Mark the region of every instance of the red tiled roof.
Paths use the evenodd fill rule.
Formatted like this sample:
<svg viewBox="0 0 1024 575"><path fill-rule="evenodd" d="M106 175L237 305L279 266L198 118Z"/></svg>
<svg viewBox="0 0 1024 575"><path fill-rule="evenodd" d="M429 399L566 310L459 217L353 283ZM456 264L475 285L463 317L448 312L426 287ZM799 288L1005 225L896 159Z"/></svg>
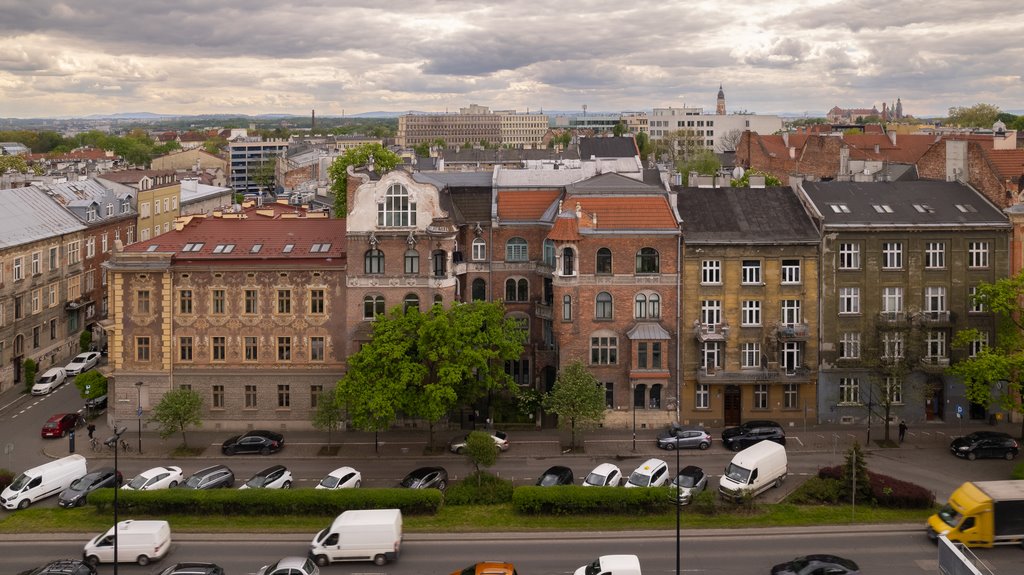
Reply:
<svg viewBox="0 0 1024 575"><path fill-rule="evenodd" d="M1000 179L1016 181L1024 171L1024 149L1000 150L990 149L985 152L989 158Z"/></svg>
<svg viewBox="0 0 1024 575"><path fill-rule="evenodd" d="M510 221L532 221L539 220L544 213L560 195L562 191L555 189L547 190L515 190L499 191L497 196L498 216L501 220Z"/></svg>
<svg viewBox="0 0 1024 575"><path fill-rule="evenodd" d="M672 209L665 196L631 196L583 196L567 197L562 205L574 208L578 201L581 207L597 223L592 227L597 230L670 229L678 229ZM592 226L588 218L578 223L584 227Z"/></svg>
<svg viewBox="0 0 1024 575"><path fill-rule="evenodd" d="M555 224L546 238L555 241L578 241L583 239L578 230L579 223L574 212L562 212L556 219Z"/></svg>

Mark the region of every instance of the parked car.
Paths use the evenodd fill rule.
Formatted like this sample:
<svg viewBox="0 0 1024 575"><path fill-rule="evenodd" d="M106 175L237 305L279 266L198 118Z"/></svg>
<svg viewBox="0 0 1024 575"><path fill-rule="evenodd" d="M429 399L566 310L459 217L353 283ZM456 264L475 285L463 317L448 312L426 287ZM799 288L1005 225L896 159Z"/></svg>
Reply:
<svg viewBox="0 0 1024 575"><path fill-rule="evenodd" d="M183 481L183 474L180 467L172 466L155 467L140 473L122 487L125 490L135 490L139 491L150 490L156 490L175 487Z"/></svg>
<svg viewBox="0 0 1024 575"><path fill-rule="evenodd" d="M171 566L160 572L160 575L224 575L224 569L214 563L194 562L183 562Z"/></svg>
<svg viewBox="0 0 1024 575"><path fill-rule="evenodd" d="M86 372L93 368L97 365L100 355L98 351L90 351L78 355L69 362L65 367L67 375L75 375Z"/></svg>
<svg viewBox="0 0 1024 575"><path fill-rule="evenodd" d="M37 379L31 390L31 395L45 395L50 393L54 390L58 388L66 382L67 374L66 370L61 367L54 367L49 369L40 376Z"/></svg>
<svg viewBox="0 0 1024 575"><path fill-rule="evenodd" d="M240 435L234 436L223 442L222 447L222 452L227 455L233 455L243 453L258 453L262 455L268 455L277 451L283 447L284 439L281 434L265 430L252 430Z"/></svg>
<svg viewBox="0 0 1024 575"><path fill-rule="evenodd" d="M74 482L70 486L59 494L58 503L60 507L67 508L82 506L86 503L87 495L96 489L108 487L116 488L120 486L123 481L122 474L111 467L104 467L88 473Z"/></svg>
<svg viewBox="0 0 1024 575"><path fill-rule="evenodd" d="M227 467L223 465L215 465L200 470L189 476L187 480L179 485L179 488L194 489L204 489L227 488L233 487L235 480L233 472Z"/></svg>
<svg viewBox="0 0 1024 575"><path fill-rule="evenodd" d="M104 394L87 400L85 404L85 408L92 410L101 410L107 408L108 400L108 394Z"/></svg>
<svg viewBox="0 0 1024 575"><path fill-rule="evenodd" d="M63 559L53 561L43 566L18 573L21 575L97 575L96 568L89 564L79 560L67 559Z"/></svg>
<svg viewBox="0 0 1024 575"><path fill-rule="evenodd" d="M668 479L668 464L660 459L652 458L644 462L634 470L626 482L625 487L629 488L638 487L658 487L664 485Z"/></svg>
<svg viewBox="0 0 1024 575"><path fill-rule="evenodd" d="M320 571L316 564L308 556L293 556L289 557L285 557L272 564L264 566L258 571L256 575L319 575Z"/></svg>
<svg viewBox="0 0 1024 575"><path fill-rule="evenodd" d="M361 486L361 473L349 466L344 466L332 471L326 476L316 485L315 489L332 489L357 488Z"/></svg>
<svg viewBox="0 0 1024 575"><path fill-rule="evenodd" d="M739 426L725 429L722 434L723 446L737 452L763 440L770 440L784 446L786 442L785 433L781 425L774 421L762 420L753 420L744 423Z"/></svg>
<svg viewBox="0 0 1024 575"><path fill-rule="evenodd" d="M798 557L791 561L773 566L771 571L772 575L815 575L819 574L836 575L860 575L860 570L856 563L848 559L832 555L822 554L817 554Z"/></svg>
<svg viewBox="0 0 1024 575"><path fill-rule="evenodd" d="M1011 461L1019 454L1019 446L1016 440L1006 433L990 431L978 431L965 436L954 439L950 445L951 452L957 456L972 460L979 458L1004 458Z"/></svg>
<svg viewBox="0 0 1024 575"><path fill-rule="evenodd" d="M421 467L409 473L400 483L401 487L417 489L436 488L443 491L446 488L448 480L448 473L443 467Z"/></svg>
<svg viewBox="0 0 1024 575"><path fill-rule="evenodd" d="M240 487L240 489L290 489L292 485L292 474L287 468L281 465L274 465L255 474Z"/></svg>
<svg viewBox="0 0 1024 575"><path fill-rule="evenodd" d="M672 481L672 486L675 490L676 500L677 504L684 505L690 503L695 496L706 489L708 479L701 467L691 465L683 468Z"/></svg>
<svg viewBox="0 0 1024 575"><path fill-rule="evenodd" d="M41 430L41 435L43 438L64 437L69 433L77 429L85 426L85 420L79 413L60 413L52 416L45 422Z"/></svg>
<svg viewBox="0 0 1024 575"><path fill-rule="evenodd" d="M584 486L607 486L611 487L618 486L622 478L620 469L616 465L609 463L603 463L599 465L587 475L582 484Z"/></svg>
<svg viewBox="0 0 1024 575"><path fill-rule="evenodd" d="M516 570L514 564L494 561L485 561L471 565L463 569L452 572L450 575L518 575Z"/></svg>
<svg viewBox="0 0 1024 575"><path fill-rule="evenodd" d="M507 433L500 431L490 431L491 437L500 451L507 451L510 445ZM456 437L449 441L448 447L451 452L460 454L464 452L468 438L468 433L464 436Z"/></svg>
<svg viewBox="0 0 1024 575"><path fill-rule="evenodd" d="M549 468L536 480L536 486L545 486L572 485L574 482L573 472L570 468L563 466L557 465Z"/></svg>
<svg viewBox="0 0 1024 575"><path fill-rule="evenodd" d="M696 448L702 450L708 449L712 443L712 437L705 429L698 427L686 427L674 424L666 430L660 433L657 438L657 448L672 450L679 448Z"/></svg>

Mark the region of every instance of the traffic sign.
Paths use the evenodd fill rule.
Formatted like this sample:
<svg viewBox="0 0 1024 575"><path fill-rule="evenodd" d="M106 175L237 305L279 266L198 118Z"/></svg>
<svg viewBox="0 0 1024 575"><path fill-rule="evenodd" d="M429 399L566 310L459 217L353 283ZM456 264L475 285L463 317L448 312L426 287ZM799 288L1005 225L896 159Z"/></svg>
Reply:
<svg viewBox="0 0 1024 575"><path fill-rule="evenodd" d="M958 415L962 415L963 413L963 409L962 405L957 405L956 410Z"/></svg>
<svg viewBox="0 0 1024 575"><path fill-rule="evenodd" d="M139 417L141 418L143 411L143 410L140 405L137 409L137 417Z"/></svg>

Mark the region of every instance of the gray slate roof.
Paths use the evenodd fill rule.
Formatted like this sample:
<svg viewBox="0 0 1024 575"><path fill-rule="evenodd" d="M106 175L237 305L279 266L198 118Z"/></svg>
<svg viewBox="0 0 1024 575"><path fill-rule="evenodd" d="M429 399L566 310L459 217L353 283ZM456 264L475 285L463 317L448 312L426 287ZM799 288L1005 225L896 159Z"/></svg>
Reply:
<svg viewBox="0 0 1024 575"><path fill-rule="evenodd" d="M683 222L682 227L684 239L687 244L745 243L750 244L815 243L819 242L819 234L812 220L803 207L794 191L787 187L749 188L706 188L686 187L678 189L678 209Z"/></svg>
<svg viewBox="0 0 1024 575"><path fill-rule="evenodd" d="M579 139L579 157L584 160L595 158L631 158L639 155L634 138L630 136L622 136L618 137L595 137Z"/></svg>
<svg viewBox="0 0 1024 575"><path fill-rule="evenodd" d="M5 208L0 213L0 250L84 230L85 226L69 212L54 201L44 192L34 187L23 187L11 189L0 190L0 200Z"/></svg>
<svg viewBox="0 0 1024 575"><path fill-rule="evenodd" d="M589 194L614 195L645 194L645 195L666 193L664 188L646 183L617 173L612 172L595 176L566 186L567 195L585 195Z"/></svg>
<svg viewBox="0 0 1024 575"><path fill-rule="evenodd" d="M1008 218L983 196L967 186L956 182L922 181L869 182L805 182L801 184L808 197L823 217L826 226L863 227L949 226L971 225L1009 227Z"/></svg>

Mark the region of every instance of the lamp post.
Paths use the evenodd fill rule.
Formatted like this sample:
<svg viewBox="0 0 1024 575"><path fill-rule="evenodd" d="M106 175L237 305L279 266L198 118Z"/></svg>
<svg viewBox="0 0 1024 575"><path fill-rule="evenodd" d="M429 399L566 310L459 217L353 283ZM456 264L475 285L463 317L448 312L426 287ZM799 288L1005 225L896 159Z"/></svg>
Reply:
<svg viewBox="0 0 1024 575"><path fill-rule="evenodd" d="M632 405L631 409L632 413L632 451L635 452L636 450L636 395L635 393L636 389L636 384L631 382L632 398Z"/></svg>
<svg viewBox="0 0 1024 575"><path fill-rule="evenodd" d="M119 543L118 526L118 493L120 489L115 480L113 507L114 526L113 531L114 538L113 545L113 574L117 575L118 571L118 547ZM114 433L103 443L114 450L114 474L116 478L119 472L118 463L118 450L121 437L126 430L124 426L118 428L115 424Z"/></svg>
<svg viewBox="0 0 1024 575"><path fill-rule="evenodd" d="M681 575L681 552L680 548L681 542L681 506L679 500L679 495L678 491L679 487L680 461L678 439L675 447L676 467L676 482L677 480L676 497L676 575Z"/></svg>
<svg viewBox="0 0 1024 575"><path fill-rule="evenodd" d="M138 429L138 453L142 455L142 449L141 432L142 424L141 419L142 415L141 396L141 390L144 383L141 381L137 381L135 385L137 389L137 394L138 400L137 407Z"/></svg>

